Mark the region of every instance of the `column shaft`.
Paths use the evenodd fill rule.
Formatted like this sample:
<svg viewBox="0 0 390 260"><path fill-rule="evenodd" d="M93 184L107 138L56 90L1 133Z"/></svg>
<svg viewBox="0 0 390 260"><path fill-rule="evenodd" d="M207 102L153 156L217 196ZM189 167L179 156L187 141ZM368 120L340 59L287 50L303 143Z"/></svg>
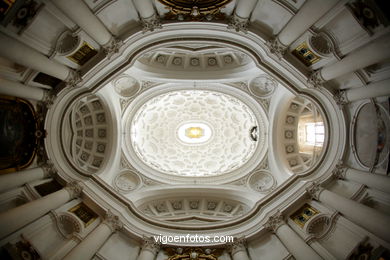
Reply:
<svg viewBox="0 0 390 260"><path fill-rule="evenodd" d="M311 247L304 242L300 236L296 233L286 224L282 224L275 232L278 237L292 255L298 260L313 260L318 259L318 260L322 259Z"/></svg>
<svg viewBox="0 0 390 260"><path fill-rule="evenodd" d="M235 13L238 17L246 19L247 18L249 18L251 14L257 3L257 0L239 0L237 4L235 9Z"/></svg>
<svg viewBox="0 0 390 260"><path fill-rule="evenodd" d="M244 251L239 251L234 254L232 254L232 256L233 260L250 260L246 252Z"/></svg>
<svg viewBox="0 0 390 260"><path fill-rule="evenodd" d="M387 228L390 222L390 217L369 207L355 201L346 198L328 190L324 189L319 194L318 200L330 206L345 216L346 218L359 225L386 241L390 241L390 234Z"/></svg>
<svg viewBox="0 0 390 260"><path fill-rule="evenodd" d="M344 58L336 63L325 66L320 71L322 77L325 81L336 78L340 76L374 64L386 59L390 58L390 51L388 51L390 48L390 35L386 35L374 40L370 43L349 54Z"/></svg>
<svg viewBox="0 0 390 260"><path fill-rule="evenodd" d="M0 214L0 238L3 238L19 229L42 216L51 210L57 208L67 202L71 199L71 195L69 191L65 189L62 189L58 191L41 198L22 205L7 211Z"/></svg>
<svg viewBox="0 0 390 260"><path fill-rule="evenodd" d="M151 0L134 0L133 2L141 18L148 18L152 17L155 13L155 11Z"/></svg>
<svg viewBox="0 0 390 260"><path fill-rule="evenodd" d="M0 192L3 192L23 185L26 183L45 178L45 173L43 169L40 167L36 167L38 168L32 168L24 170L14 173L10 173L2 175L0 175Z"/></svg>
<svg viewBox="0 0 390 260"><path fill-rule="evenodd" d="M80 260L91 259L105 242L109 238L112 233L112 229L104 222L97 227L83 240L66 255L63 259L66 260Z"/></svg>
<svg viewBox="0 0 390 260"><path fill-rule="evenodd" d="M61 64L49 59L45 56L37 51L26 45L0 32L0 56L5 58L16 63L33 69L47 74L62 80L66 80L71 73L71 69L62 64Z"/></svg>
<svg viewBox="0 0 390 260"><path fill-rule="evenodd" d="M357 88L349 89L345 91L346 96L349 102L351 102L363 99L369 98L373 98L382 96L386 96L390 95L390 79L387 79L382 81L376 82L369 84L365 87L361 87Z"/></svg>
<svg viewBox="0 0 390 260"><path fill-rule="evenodd" d="M36 100L38 101L43 99L45 91L46 90L40 89L42 88L33 87L22 84L18 82L8 80L0 78L0 94L18 97L20 98Z"/></svg>
<svg viewBox="0 0 390 260"><path fill-rule="evenodd" d="M111 33L107 29L104 25L92 12L87 5L83 1L77 0L69 0L65 1L61 0L53 0L54 4L68 16L72 20L78 25L89 35L96 41L103 46L107 44L111 41L112 37Z"/></svg>
<svg viewBox="0 0 390 260"><path fill-rule="evenodd" d="M142 250L137 259L138 260L154 260L155 258L155 254L152 252L148 250Z"/></svg>
<svg viewBox="0 0 390 260"><path fill-rule="evenodd" d="M377 174L373 174L349 168L347 168L345 172L345 178L346 180L350 180L358 183L366 185L367 187L382 191L388 193L390 193L390 178L387 176Z"/></svg>
<svg viewBox="0 0 390 260"><path fill-rule="evenodd" d="M329 0L325 1L321 0L307 0L297 13L291 19L278 35L278 39L283 45L288 46L307 30L318 20L327 12L334 6L337 0Z"/></svg>

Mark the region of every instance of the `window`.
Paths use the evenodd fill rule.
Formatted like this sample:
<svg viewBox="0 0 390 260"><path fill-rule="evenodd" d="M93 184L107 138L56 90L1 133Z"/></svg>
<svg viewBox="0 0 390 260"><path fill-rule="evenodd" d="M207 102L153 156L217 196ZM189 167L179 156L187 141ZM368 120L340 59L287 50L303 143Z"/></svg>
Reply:
<svg viewBox="0 0 390 260"><path fill-rule="evenodd" d="M306 123L305 126L305 143L306 145L323 146L324 138L324 131L325 133L323 122L319 122L315 123Z"/></svg>

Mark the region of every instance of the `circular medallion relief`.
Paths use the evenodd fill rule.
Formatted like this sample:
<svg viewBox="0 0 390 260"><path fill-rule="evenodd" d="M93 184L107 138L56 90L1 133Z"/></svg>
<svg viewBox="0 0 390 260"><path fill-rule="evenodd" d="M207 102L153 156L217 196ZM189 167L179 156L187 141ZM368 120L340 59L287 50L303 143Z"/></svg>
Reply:
<svg viewBox="0 0 390 260"><path fill-rule="evenodd" d="M276 183L273 177L270 173L263 171L256 171L249 179L249 186L254 190L260 192L267 192L271 190L275 187Z"/></svg>
<svg viewBox="0 0 390 260"><path fill-rule="evenodd" d="M131 171L124 171L117 175L114 180L114 185L119 191L124 192L124 193L129 192L137 188L140 183L140 182L139 178L137 174Z"/></svg>
<svg viewBox="0 0 390 260"><path fill-rule="evenodd" d="M140 85L136 79L130 76L126 75L122 75L113 82L114 88L116 92L120 95L124 97L132 97L137 94L140 89L141 89Z"/></svg>
<svg viewBox="0 0 390 260"><path fill-rule="evenodd" d="M240 100L230 95L214 91L204 90L178 90L159 95L150 99L139 108L133 117L130 126L131 147L140 160L149 167L162 173L183 176L215 176L230 172L239 168L247 162L253 155L259 143L264 143L265 133L263 121L259 123L252 110ZM256 142L250 137L249 130L256 126L260 127L260 138Z"/></svg>
<svg viewBox="0 0 390 260"><path fill-rule="evenodd" d="M257 97L262 98L266 97L272 94L277 86L277 82L269 76L267 75L260 75L252 80L249 85L249 90L253 95Z"/></svg>

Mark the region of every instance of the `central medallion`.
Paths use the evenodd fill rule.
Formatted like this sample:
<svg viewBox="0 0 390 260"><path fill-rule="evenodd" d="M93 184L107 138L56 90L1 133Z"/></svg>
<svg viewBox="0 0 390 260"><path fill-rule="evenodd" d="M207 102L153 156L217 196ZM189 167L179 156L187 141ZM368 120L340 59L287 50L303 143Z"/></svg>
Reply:
<svg viewBox="0 0 390 260"><path fill-rule="evenodd" d="M176 132L177 138L182 142L187 145L200 144L204 143L210 140L211 136L212 136L213 132L208 124L200 122L186 122L188 123L181 124L178 128Z"/></svg>

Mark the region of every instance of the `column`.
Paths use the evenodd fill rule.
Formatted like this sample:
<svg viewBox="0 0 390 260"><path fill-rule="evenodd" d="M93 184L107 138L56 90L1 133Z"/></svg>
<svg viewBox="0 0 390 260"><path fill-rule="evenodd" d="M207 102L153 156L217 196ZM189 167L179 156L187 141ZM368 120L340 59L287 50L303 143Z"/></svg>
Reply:
<svg viewBox="0 0 390 260"><path fill-rule="evenodd" d="M307 0L299 10L290 20L286 25L279 33L276 38L267 42L268 47L270 48L270 52L275 54L281 59L288 47L292 43L306 31L318 20L324 15L336 4L338 0L329 0L325 1L321 0Z"/></svg>
<svg viewBox="0 0 390 260"><path fill-rule="evenodd" d="M29 182L46 178L50 176L50 174L54 172L54 168L48 165L47 165L43 167L41 167L31 168L20 171L17 172L0 175L0 193L23 185Z"/></svg>
<svg viewBox="0 0 390 260"><path fill-rule="evenodd" d="M49 211L57 208L69 201L77 197L81 194L82 188L81 186L74 182L72 182L62 189L36 200L27 203L0 214L0 238L3 238L16 231L26 225L30 223L49 212Z"/></svg>
<svg viewBox="0 0 390 260"><path fill-rule="evenodd" d="M372 98L384 96L389 96L390 94L390 79L386 79L378 82L371 83L364 87L354 88L346 90L341 91L343 94L345 98L346 102L353 102L358 100Z"/></svg>
<svg viewBox="0 0 390 260"><path fill-rule="evenodd" d="M66 81L68 77L72 76L72 70L66 66L55 61L51 60L44 55L40 53L32 48L14 39L0 32L0 56L19 64L47 74L62 80Z"/></svg>
<svg viewBox="0 0 390 260"><path fill-rule="evenodd" d="M121 229L123 225L117 216L113 215L110 211L108 211L104 220L101 224L94 229L91 233L66 255L63 259L66 260L80 260L91 259L96 253L101 248L111 235L113 233L117 230Z"/></svg>
<svg viewBox="0 0 390 260"><path fill-rule="evenodd" d="M277 37L278 41L283 45L287 47L293 42L314 24L318 20L323 16L336 4L338 0L329 0L325 1L321 0L307 0L304 4L299 10L291 19L287 24L280 32Z"/></svg>
<svg viewBox="0 0 390 260"><path fill-rule="evenodd" d="M246 246L246 242L245 238L237 238L239 239L235 239L235 241L231 244L229 246L229 250L231 254L232 258L232 260L250 260L247 253Z"/></svg>
<svg viewBox="0 0 390 260"><path fill-rule="evenodd" d="M162 28L160 20L158 16L155 11L154 7L151 0L133 0L134 5L138 12L143 26L143 32L149 31L153 31L156 29Z"/></svg>
<svg viewBox="0 0 390 260"><path fill-rule="evenodd" d="M112 35L111 34L104 25L91 11L87 5L83 1L77 0L70 0L66 1L60 0L53 0L53 3L62 11L73 21L78 25L89 35L97 42L102 46L106 45L110 43L112 39Z"/></svg>
<svg viewBox="0 0 390 260"><path fill-rule="evenodd" d="M141 249L140 253L137 258L137 260L154 260L155 258L155 257L159 251L161 246L161 244L156 242L152 237L148 238L144 237L143 245Z"/></svg>
<svg viewBox="0 0 390 260"><path fill-rule="evenodd" d="M239 31L247 32L247 30L249 23L249 19L253 10L257 4L257 0L239 0L235 8L234 14L233 15L230 19L228 27L230 29L234 29L238 32Z"/></svg>
<svg viewBox="0 0 390 260"><path fill-rule="evenodd" d="M328 65L322 68L319 73L323 81L327 81L338 77L343 75L374 64L384 60L390 58L390 52L388 51L390 48L390 33L379 38L374 40L368 44L350 53L345 57L339 61L333 64Z"/></svg>
<svg viewBox="0 0 390 260"><path fill-rule="evenodd" d="M43 99L46 91L40 88L28 86L21 83L4 79L0 78L0 94L6 95L13 96L26 99L30 99L34 100L39 101Z"/></svg>
<svg viewBox="0 0 390 260"><path fill-rule="evenodd" d="M338 211L348 219L364 228L368 231L389 242L390 240L390 233L387 228L390 222L390 216L386 215L367 206L352 200L339 195L335 193L325 189L316 184L312 184L307 190L310 195L315 199L319 201L328 205Z"/></svg>
<svg viewBox="0 0 390 260"><path fill-rule="evenodd" d="M278 211L275 215L271 216L265 226L276 234L276 235L286 247L291 254L298 260L311 260L318 259L318 260L322 259L310 246L306 244L300 236L289 227L283 219L283 216Z"/></svg>
<svg viewBox="0 0 390 260"><path fill-rule="evenodd" d="M378 190L386 193L390 193L390 179L388 176L376 174L371 173L350 168L347 167L337 166L333 173L336 177L361 184L365 185L370 188Z"/></svg>

